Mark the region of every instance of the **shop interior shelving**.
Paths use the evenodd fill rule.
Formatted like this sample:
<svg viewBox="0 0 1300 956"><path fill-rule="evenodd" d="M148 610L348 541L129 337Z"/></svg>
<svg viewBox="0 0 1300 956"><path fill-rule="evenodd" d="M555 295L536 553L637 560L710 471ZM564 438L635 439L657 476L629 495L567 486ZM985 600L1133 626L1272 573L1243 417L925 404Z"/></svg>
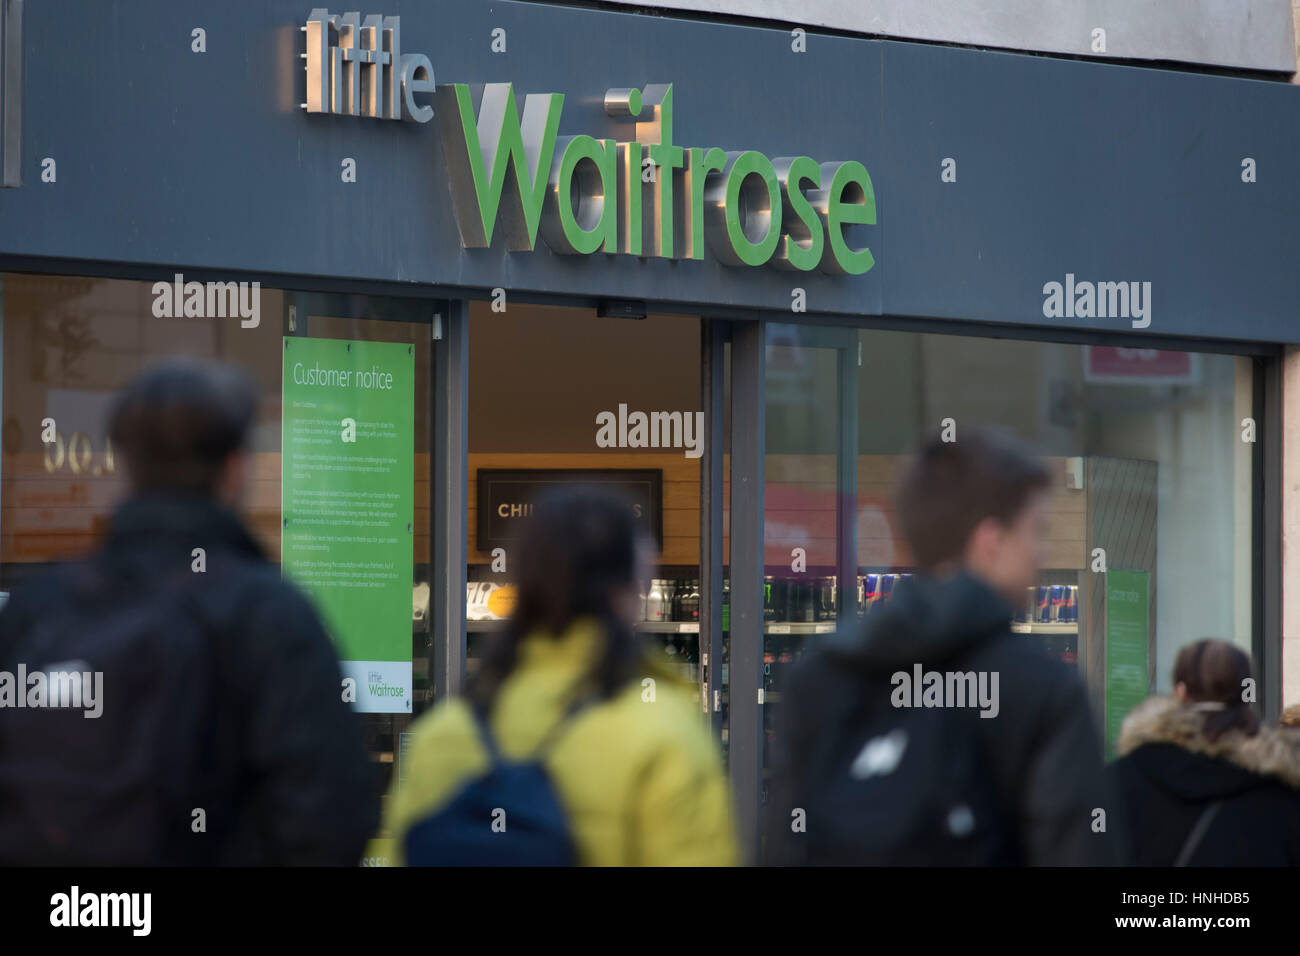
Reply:
<svg viewBox="0 0 1300 956"><path fill-rule="evenodd" d="M1078 624L1074 622L1048 623L1034 623L1014 622L1011 626L1013 633L1039 635L1078 634Z"/></svg>
<svg viewBox="0 0 1300 956"><path fill-rule="evenodd" d="M834 621L820 622L769 622L764 625L764 632L768 634L789 635L817 635L835 633L837 626ZM642 633L667 634L699 634L699 624L694 622L658 622L642 621L633 625L634 631ZM1015 622L1010 626L1014 633L1036 635L1075 634L1079 631L1077 623L1029 623ZM467 632L494 632L502 629L507 622L503 619L466 621Z"/></svg>
<svg viewBox="0 0 1300 956"><path fill-rule="evenodd" d="M772 622L764 625L764 632L769 634L806 635L835 633L837 625L832 620L823 622ZM699 634L699 626L698 622L660 622L644 621L633 624L633 630L640 633L657 634ZM499 619L490 620L471 620L466 622L467 631L472 633L497 631L503 628L507 621Z"/></svg>

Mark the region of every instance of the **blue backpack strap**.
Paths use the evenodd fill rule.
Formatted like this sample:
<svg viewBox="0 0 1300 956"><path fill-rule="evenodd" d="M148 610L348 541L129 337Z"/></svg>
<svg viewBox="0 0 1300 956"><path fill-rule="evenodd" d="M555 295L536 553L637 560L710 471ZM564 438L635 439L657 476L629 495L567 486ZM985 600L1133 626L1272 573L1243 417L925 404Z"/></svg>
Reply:
<svg viewBox="0 0 1300 956"><path fill-rule="evenodd" d="M575 698L565 711L530 754L529 759L535 762L541 761L577 716L589 706L597 702L597 696L593 694ZM472 702L469 706L478 730L480 740L493 766L503 763L504 759L496 739L490 728L490 713Z"/></svg>
<svg viewBox="0 0 1300 956"><path fill-rule="evenodd" d="M539 761L544 758L555 745L558 740L580 714L590 706L598 701L595 693L575 698L566 709L561 717L544 736L540 743L535 747L532 753L532 759Z"/></svg>
<svg viewBox="0 0 1300 956"><path fill-rule="evenodd" d="M478 731L481 742L487 753L492 766L500 765L503 759L498 745L490 727L489 715L485 710L475 703L470 703L469 707Z"/></svg>

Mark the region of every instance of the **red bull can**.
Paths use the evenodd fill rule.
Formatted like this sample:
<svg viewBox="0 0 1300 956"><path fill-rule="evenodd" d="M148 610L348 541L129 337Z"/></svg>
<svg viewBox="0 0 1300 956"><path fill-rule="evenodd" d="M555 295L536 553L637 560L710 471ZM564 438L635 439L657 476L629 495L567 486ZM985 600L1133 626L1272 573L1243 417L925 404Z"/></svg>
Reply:
<svg viewBox="0 0 1300 956"><path fill-rule="evenodd" d="M1050 620L1050 588L1046 586L1039 586L1036 590L1036 600L1035 623L1048 623Z"/></svg>
<svg viewBox="0 0 1300 956"><path fill-rule="evenodd" d="M1049 615L1050 622L1057 623L1066 620L1064 616L1066 603L1065 586L1054 585L1050 587L1049 604L1050 602Z"/></svg>

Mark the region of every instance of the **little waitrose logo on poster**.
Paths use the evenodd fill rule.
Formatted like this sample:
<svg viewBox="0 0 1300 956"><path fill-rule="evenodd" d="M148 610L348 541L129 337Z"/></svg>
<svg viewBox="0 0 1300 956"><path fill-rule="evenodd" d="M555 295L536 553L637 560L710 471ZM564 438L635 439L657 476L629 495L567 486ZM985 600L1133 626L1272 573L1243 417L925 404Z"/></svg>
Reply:
<svg viewBox="0 0 1300 956"><path fill-rule="evenodd" d="M512 83L485 83L476 112L469 83L435 85L432 65L424 54L402 53L400 17L333 13L316 7L301 28L305 35L306 112L425 123L436 114L434 107L415 99L416 94L433 94L454 213L463 248L490 248L499 224L508 252L532 252L539 236L554 254L585 256L597 253L677 260L703 260L706 247L723 264L856 276L872 270L876 260L861 230L877 224L875 191L866 166L855 160L818 161L798 154L770 158L758 150L679 146L674 139L674 87L672 82L606 89L602 102L605 115L630 124L627 141L560 134L565 93L525 93L520 113Z"/></svg>

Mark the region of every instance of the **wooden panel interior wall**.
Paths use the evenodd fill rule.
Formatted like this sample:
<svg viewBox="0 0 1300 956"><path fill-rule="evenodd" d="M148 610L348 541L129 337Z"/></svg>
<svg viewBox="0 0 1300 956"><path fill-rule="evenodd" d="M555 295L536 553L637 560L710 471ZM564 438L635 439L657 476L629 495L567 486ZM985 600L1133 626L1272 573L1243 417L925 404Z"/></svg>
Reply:
<svg viewBox="0 0 1300 956"><path fill-rule="evenodd" d="M125 482L120 474L106 472L101 458L94 459L101 472L72 473L67 467L50 472L43 453L5 455L0 506L0 562L45 562L71 559L90 551L106 529L110 515L125 492ZM281 477L281 453L265 452L252 455L249 485L242 513L252 532L274 562L280 561ZM429 454L417 453L414 464L414 563L429 562Z"/></svg>
<svg viewBox="0 0 1300 956"><path fill-rule="evenodd" d="M601 453L573 454L469 454L469 563L488 564L490 556L475 549L477 477L478 468L569 469L596 468L662 468L664 483L664 551L658 562L667 565L697 565L699 561L699 460L686 459L679 453ZM793 547L805 548L808 566L834 566L836 505L835 458L831 455L770 455L765 459L765 564L774 567L789 566ZM912 559L897 530L893 501L893 490L902 456L865 454L858 459L858 520L859 564L867 568L909 567ZM1055 479L1049 507L1048 568L1067 570L1084 568L1086 552L1085 493L1065 487L1065 458L1053 457L1046 459ZM728 531L729 462L724 462L724 536Z"/></svg>
<svg viewBox="0 0 1300 956"><path fill-rule="evenodd" d="M5 456L0 529L0 561L31 562L62 560L87 552L102 532L124 486L119 475L48 471L42 452ZM475 549L478 468L559 469L654 468L663 470L664 551L657 560L666 565L699 565L699 461L676 453L596 453L560 454L489 453L469 455L469 563L488 564L490 556ZM789 566L791 548L805 547L808 566L832 566L835 552L835 456L769 455L766 460L765 563L774 567ZM860 565L873 568L908 567L912 560L897 531L892 495L901 456L870 455L859 457L858 529ZM1085 494L1065 488L1063 479L1054 485L1049 517L1049 568L1083 569L1086 553ZM276 451L255 454L245 514L257 538L276 562L280 551L280 455ZM427 563L429 553L429 455L415 455L415 563ZM1047 459L1055 475L1064 476L1064 458ZM724 479L724 535L729 490Z"/></svg>

